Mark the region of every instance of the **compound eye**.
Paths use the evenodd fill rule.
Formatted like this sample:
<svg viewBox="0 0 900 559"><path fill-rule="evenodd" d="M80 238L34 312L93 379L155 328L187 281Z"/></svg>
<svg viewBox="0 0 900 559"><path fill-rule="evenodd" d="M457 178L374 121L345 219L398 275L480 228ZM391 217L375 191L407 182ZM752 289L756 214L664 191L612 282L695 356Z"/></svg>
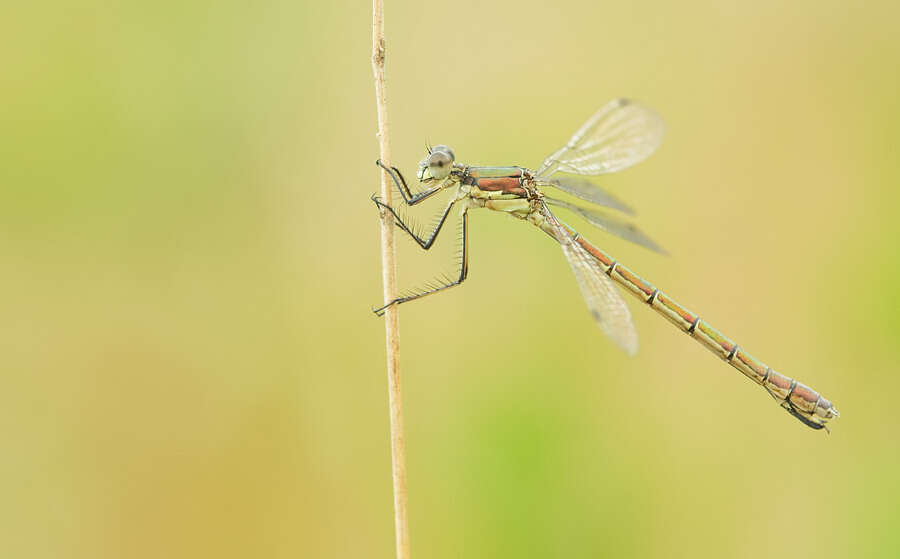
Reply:
<svg viewBox="0 0 900 559"><path fill-rule="evenodd" d="M433 178L438 179L446 178L449 174L454 160L453 159L452 152L444 151L437 151L433 149L432 153L428 156L428 166L430 174Z"/></svg>
<svg viewBox="0 0 900 559"><path fill-rule="evenodd" d="M450 156L451 160L455 160L455 157L454 153L450 147L446 145L436 145L430 149L429 153L442 152L447 154Z"/></svg>

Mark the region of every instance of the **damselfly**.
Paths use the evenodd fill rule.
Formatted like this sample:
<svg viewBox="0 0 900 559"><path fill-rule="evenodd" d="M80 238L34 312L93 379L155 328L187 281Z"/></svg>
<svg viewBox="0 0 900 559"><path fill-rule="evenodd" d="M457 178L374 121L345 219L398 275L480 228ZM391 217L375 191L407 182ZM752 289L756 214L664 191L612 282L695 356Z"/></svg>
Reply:
<svg viewBox="0 0 900 559"><path fill-rule="evenodd" d="M428 156L419 164L417 176L424 189L414 194L397 168L378 163L391 176L405 204L414 206L442 191L456 189L431 232L419 233L393 208L373 196L376 205L394 216L396 225L408 234L425 250L430 249L454 207L458 207L462 230L461 264L458 277L397 298L374 312L381 315L388 306L414 300L460 284L466 279L468 271L467 219L469 209L484 208L508 214L538 227L558 242L576 278L588 307L602 331L627 353L634 354L637 349L637 336L628 308L614 286L616 282L766 390L788 413L813 429L822 429L829 420L840 415L831 403L809 387L778 373L753 357L698 316L682 306L585 239L551 212L550 206L567 208L607 232L657 251L662 249L632 225L613 215L546 196L542 189L552 188L596 205L630 214L630 208L586 179L564 176L550 178L556 173L595 175L617 172L643 160L653 153L662 141L664 123L656 113L633 101L617 99L602 107L572 136L568 143L546 158L536 170L515 166L493 167L470 166L456 162L453 151L444 144L428 148Z"/></svg>

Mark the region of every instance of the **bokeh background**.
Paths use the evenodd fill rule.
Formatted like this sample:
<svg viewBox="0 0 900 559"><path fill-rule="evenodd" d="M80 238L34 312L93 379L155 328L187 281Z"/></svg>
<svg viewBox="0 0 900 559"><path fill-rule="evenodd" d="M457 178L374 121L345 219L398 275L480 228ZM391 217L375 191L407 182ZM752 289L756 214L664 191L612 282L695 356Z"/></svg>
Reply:
<svg viewBox="0 0 900 559"><path fill-rule="evenodd" d="M900 374L900 221L900 40L897 3L793 2L422 2L387 0L388 92L394 163L411 173L427 141L450 144L467 163L536 165L604 102L619 95L640 99L667 119L667 140L654 158L599 183L639 209L640 225L672 253L664 258L571 221L589 237L771 365L831 397L843 414L829 435L809 430L779 409L765 393L629 297L643 348L634 359L620 354L594 326L559 249L541 233L502 216L472 213L470 278L463 288L401 308L402 352L412 546L414 557L895 557L900 555ZM378 222L369 195L378 189L375 108L370 64L371 6L366 2L87 2L6 6L0 25L0 546L2 557L392 557L393 537L383 325L369 310L381 297ZM400 241L400 277L403 287L452 266L440 251L423 256Z"/></svg>

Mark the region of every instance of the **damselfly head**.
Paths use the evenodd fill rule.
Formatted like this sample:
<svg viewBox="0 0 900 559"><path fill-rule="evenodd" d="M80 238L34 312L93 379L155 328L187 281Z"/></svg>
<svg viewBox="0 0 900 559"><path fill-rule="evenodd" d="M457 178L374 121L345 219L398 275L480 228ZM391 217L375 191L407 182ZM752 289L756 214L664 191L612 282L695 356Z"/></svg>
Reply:
<svg viewBox="0 0 900 559"><path fill-rule="evenodd" d="M430 148L428 156L423 160L419 164L417 175L419 180L425 182L431 180L441 180L445 178L449 175L455 159L455 157L451 149L445 145L437 145Z"/></svg>

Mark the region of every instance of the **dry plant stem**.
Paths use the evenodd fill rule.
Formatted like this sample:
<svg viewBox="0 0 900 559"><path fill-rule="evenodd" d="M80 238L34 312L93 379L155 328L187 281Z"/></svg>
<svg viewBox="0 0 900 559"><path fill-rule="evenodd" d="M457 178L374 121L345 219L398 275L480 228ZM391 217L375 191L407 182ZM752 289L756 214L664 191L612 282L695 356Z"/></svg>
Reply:
<svg viewBox="0 0 900 559"><path fill-rule="evenodd" d="M386 332L386 347L390 416L390 428L395 524L395 538L397 559L406 559L410 558L407 512L407 492L400 374L399 369L399 333L397 304L387 308L384 316ZM375 83L378 123L378 135L381 160L389 165L390 157L385 87L385 73L384 4L383 0L373 0L373 42L372 61ZM381 239L384 299L385 303L396 298L396 277L393 216L382 209L381 216ZM381 199L388 205L392 204L390 181L388 174L382 170L381 185Z"/></svg>

